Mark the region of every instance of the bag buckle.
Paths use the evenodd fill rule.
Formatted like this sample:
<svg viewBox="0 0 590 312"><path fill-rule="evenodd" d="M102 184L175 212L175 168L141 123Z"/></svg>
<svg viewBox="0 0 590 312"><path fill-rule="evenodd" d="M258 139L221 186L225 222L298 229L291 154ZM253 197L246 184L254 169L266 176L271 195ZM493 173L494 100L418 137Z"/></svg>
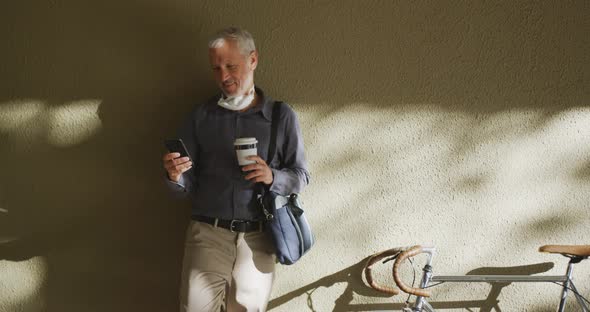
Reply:
<svg viewBox="0 0 590 312"><path fill-rule="evenodd" d="M230 226L229 230L234 233L237 232L234 227L235 227L236 222L237 223L244 223L244 221L240 220L233 219L235 220L231 220L230 225Z"/></svg>
<svg viewBox="0 0 590 312"><path fill-rule="evenodd" d="M269 212L266 208L264 204L263 196L262 195L258 195L258 198L259 204L261 207L267 221L271 221L274 217L274 215Z"/></svg>

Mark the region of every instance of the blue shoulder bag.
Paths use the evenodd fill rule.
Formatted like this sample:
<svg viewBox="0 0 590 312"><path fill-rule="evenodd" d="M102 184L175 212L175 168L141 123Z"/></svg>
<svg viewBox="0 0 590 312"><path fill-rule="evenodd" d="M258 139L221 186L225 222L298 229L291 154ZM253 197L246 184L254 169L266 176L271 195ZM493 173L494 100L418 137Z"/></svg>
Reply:
<svg viewBox="0 0 590 312"><path fill-rule="evenodd" d="M272 237L274 243L277 259L281 264L290 265L297 261L311 248L314 243L314 238L309 224L306 218L300 201L297 194L291 194L288 196L284 196L271 191L266 187L263 194L260 198L260 203L264 214L266 218L266 229ZM267 163L270 165L275 153L276 147L276 141L279 117L282 103L276 101L273 105L273 109L271 125L271 133Z"/></svg>

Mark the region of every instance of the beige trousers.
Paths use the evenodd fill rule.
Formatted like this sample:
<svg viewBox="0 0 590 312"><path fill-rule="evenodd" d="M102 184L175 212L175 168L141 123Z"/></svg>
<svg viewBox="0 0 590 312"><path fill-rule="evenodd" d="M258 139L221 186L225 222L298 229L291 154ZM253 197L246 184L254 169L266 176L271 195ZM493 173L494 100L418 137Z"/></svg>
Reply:
<svg viewBox="0 0 590 312"><path fill-rule="evenodd" d="M233 233L226 229L195 221L191 221L187 232L181 280L180 305L180 312L196 312L223 311L232 312L245 311L250 312L266 310L274 277L275 257L270 239L265 232Z"/></svg>

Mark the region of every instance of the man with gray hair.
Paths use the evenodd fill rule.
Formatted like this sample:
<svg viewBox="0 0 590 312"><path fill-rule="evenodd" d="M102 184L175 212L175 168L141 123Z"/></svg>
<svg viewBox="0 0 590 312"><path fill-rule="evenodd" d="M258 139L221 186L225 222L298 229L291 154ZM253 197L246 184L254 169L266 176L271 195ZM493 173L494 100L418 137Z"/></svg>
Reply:
<svg viewBox="0 0 590 312"><path fill-rule="evenodd" d="M265 188L283 195L300 192L310 181L306 162L301 131L296 114L288 105L273 100L260 89L254 86L254 72L258 64L258 55L252 36L246 31L232 26L219 32L209 43L209 58L215 80L221 90L220 94L197 106L180 129L179 136L184 142L191 157L180 157L180 153L166 153L163 158L163 164L168 176L167 183L172 191L176 194L190 198L192 203L191 220L187 231L181 280L180 311L266 311L274 276L275 257L271 239L264 229L264 216L258 202L258 197ZM258 155L248 156L250 164L239 166L234 149L234 141L239 138L256 138ZM266 161L269 147L273 109L274 105L280 105L275 156L269 165Z"/></svg>

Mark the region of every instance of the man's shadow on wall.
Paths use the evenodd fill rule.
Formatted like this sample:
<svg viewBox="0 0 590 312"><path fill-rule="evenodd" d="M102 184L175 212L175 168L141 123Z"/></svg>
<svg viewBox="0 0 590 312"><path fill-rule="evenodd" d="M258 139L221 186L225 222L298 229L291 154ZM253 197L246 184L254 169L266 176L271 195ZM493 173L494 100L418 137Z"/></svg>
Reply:
<svg viewBox="0 0 590 312"><path fill-rule="evenodd" d="M305 295L308 310L316 312L313 302L314 291L321 287L329 288L338 283L346 283L346 287L340 296L336 299L333 312L351 311L380 311L385 310L398 311L407 306L404 302L399 304L400 299L392 300L399 303L356 304L352 302L355 296L375 297L384 298L392 296L376 291L363 282L364 268L369 256L351 266L286 294L271 300L269 304L269 310L280 306L299 296ZM486 299L476 300L450 301L442 302L430 302L435 309L468 309L477 308L482 312L501 311L499 297L503 289L512 283L488 283L492 286ZM554 264L549 262L535 264L509 267L483 267L470 271L465 275L531 275L546 272L553 268ZM399 296L406 296L402 292ZM392 265L391 261L388 266Z"/></svg>
<svg viewBox="0 0 590 312"><path fill-rule="evenodd" d="M0 16L12 26L0 30L8 44L0 53L3 63L0 78L10 83L0 85L0 112L14 110L33 114L12 129L0 127L0 160L3 164L0 184L0 261L19 262L41 257L44 267L31 273L34 278L20 282L15 289L39 287L29 298L24 297L7 310L19 309L68 312L81 311L164 311L176 306L183 235L188 218L188 204L170 201L163 182L164 175L160 159L164 151L163 138L174 134L182 115L192 107L189 99L204 98L215 87L206 79L209 72L203 36L184 26L177 12L171 16L163 15L161 9L147 3L67 1L34 1L12 2L7 4ZM102 126L84 141L58 145L48 139L48 133L63 122L52 117L55 110L68 110L71 103L83 102L89 99L101 104L95 112ZM33 285L37 278L41 285ZM33 107L30 102L41 103Z"/></svg>

